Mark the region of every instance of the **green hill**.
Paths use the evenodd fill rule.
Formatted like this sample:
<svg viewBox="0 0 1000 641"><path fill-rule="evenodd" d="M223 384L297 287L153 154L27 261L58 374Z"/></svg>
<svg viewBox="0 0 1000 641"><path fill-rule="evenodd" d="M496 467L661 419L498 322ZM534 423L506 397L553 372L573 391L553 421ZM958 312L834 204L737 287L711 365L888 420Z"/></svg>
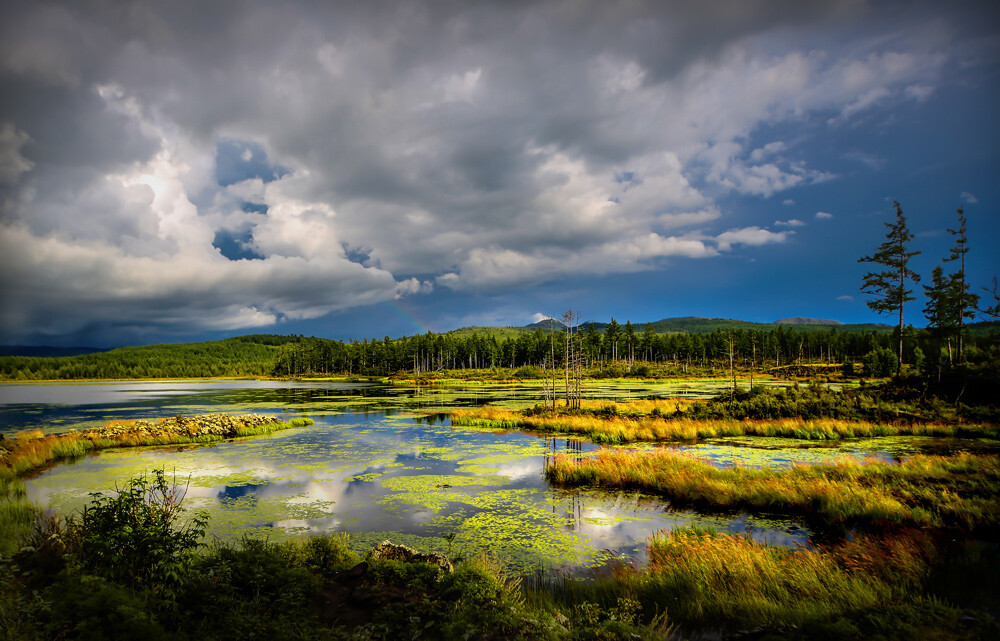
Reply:
<svg viewBox="0 0 1000 641"><path fill-rule="evenodd" d="M270 374L284 344L299 342L299 337L271 335L248 335L221 340L197 343L180 343L116 348L108 351L71 356L51 357L13 356L0 357L0 377L13 380L26 379L74 379L103 378L114 379L159 377L174 378L261 376Z"/></svg>

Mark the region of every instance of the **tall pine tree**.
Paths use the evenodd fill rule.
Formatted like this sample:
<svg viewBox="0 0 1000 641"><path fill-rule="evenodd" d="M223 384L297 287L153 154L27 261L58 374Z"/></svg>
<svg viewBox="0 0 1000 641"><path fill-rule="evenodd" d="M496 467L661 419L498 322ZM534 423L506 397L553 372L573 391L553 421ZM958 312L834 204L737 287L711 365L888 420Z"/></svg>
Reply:
<svg viewBox="0 0 1000 641"><path fill-rule="evenodd" d="M953 288L954 282L950 278L946 278L942 267L938 265L932 270L932 281L930 286L923 286L927 302L924 311L924 315L927 320L929 328L937 343L937 353L934 358L938 368L938 379L940 382L942 366L941 350L947 344L949 366L952 360L951 338L958 327L958 317L955 292Z"/></svg>
<svg viewBox="0 0 1000 641"><path fill-rule="evenodd" d="M959 261L959 270L948 275L951 294L953 298L952 305L956 316L957 328L957 349L959 362L964 362L965 319L974 320L979 298L977 294L971 293L969 284L966 279L965 262L965 255L968 251L966 227L966 220L963 209L959 208L956 212L958 219L959 225L957 230L947 229L955 238L955 246L951 248L949 257L944 262Z"/></svg>
<svg viewBox="0 0 1000 641"><path fill-rule="evenodd" d="M903 314L905 303L914 299L912 290L906 288L907 280L918 284L921 276L907 267L911 258L921 252L908 250L908 243L914 238L907 226L902 210L898 202L893 202L897 220L893 223L883 223L887 230L885 242L881 244L873 255L860 258L858 262L872 263L884 267L881 271L869 272L864 275L861 292L873 297L866 305L878 314L898 313L898 332L899 340L898 349L897 376L901 370L903 359Z"/></svg>

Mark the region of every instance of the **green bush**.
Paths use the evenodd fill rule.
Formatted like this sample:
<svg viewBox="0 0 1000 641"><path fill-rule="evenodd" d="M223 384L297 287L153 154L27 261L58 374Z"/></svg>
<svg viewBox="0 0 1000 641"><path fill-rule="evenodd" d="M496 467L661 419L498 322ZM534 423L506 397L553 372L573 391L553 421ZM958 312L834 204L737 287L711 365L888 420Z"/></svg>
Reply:
<svg viewBox="0 0 1000 641"><path fill-rule="evenodd" d="M346 569L358 563L360 557L348 547L348 535L343 533L328 533L310 536L288 543L287 555L292 564L327 577L331 576L341 570Z"/></svg>
<svg viewBox="0 0 1000 641"><path fill-rule="evenodd" d="M537 379L543 377L543 372L538 366L523 366L513 371L512 377L522 379Z"/></svg>
<svg viewBox="0 0 1000 641"><path fill-rule="evenodd" d="M163 596L171 596L180 579L182 566L192 552L199 546L207 525L207 517L199 513L187 523L181 523L185 490L168 483L161 468L153 471L152 480L143 475L132 479L112 497L95 492L93 501L68 522L69 539L79 552L79 558L86 571L130 587L134 592L141 588L149 588Z"/></svg>
<svg viewBox="0 0 1000 641"><path fill-rule="evenodd" d="M176 638L166 632L149 606L147 594L135 594L124 586L109 582L99 577L65 575L45 592L51 606L39 615L44 631L43 638L103 641L107 639L141 639L145 641Z"/></svg>
<svg viewBox="0 0 1000 641"><path fill-rule="evenodd" d="M484 564L471 562L462 565L453 573L445 576L441 581L441 594L443 598L462 602L467 605L483 608L496 608L504 599L506 592L505 585L495 572L490 572Z"/></svg>
<svg viewBox="0 0 1000 641"><path fill-rule="evenodd" d="M301 638L318 625L309 609L321 588L321 576L295 564L300 559L294 544L278 543L244 536L238 544L220 544L208 552L193 559L186 577L185 588L178 604L179 615L175 625L190 633L191 638L235 639L256 638Z"/></svg>
<svg viewBox="0 0 1000 641"><path fill-rule="evenodd" d="M893 351L887 348L879 348L871 351L864 355L863 360L863 373L866 377L879 378L891 376L896 370L898 363L898 357Z"/></svg>

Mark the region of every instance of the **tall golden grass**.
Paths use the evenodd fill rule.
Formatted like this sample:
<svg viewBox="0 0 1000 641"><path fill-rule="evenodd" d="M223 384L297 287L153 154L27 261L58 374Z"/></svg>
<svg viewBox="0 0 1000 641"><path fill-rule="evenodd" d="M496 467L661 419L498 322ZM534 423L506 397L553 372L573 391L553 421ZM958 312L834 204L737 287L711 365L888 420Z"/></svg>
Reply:
<svg viewBox="0 0 1000 641"><path fill-rule="evenodd" d="M808 548L789 548L759 543L744 535L711 534L683 531L654 534L648 545L650 583L668 605L668 612L673 618L704 625L720 619L743 624L789 624L875 606L919 588L930 561L929 540L919 536L881 538L861 535L843 547L828 551Z"/></svg>
<svg viewBox="0 0 1000 641"><path fill-rule="evenodd" d="M656 453L605 451L581 460L557 455L545 474L554 483L636 489L664 495L674 502L712 510L747 510L801 516L815 525L878 528L905 526L959 527L967 531L1000 528L1000 456L962 453L951 456L915 456L899 464L845 458L829 464L800 465L787 469L718 468L692 455L668 450Z"/></svg>
<svg viewBox="0 0 1000 641"><path fill-rule="evenodd" d="M113 420L105 424L103 428L80 432L74 431L57 435L44 435L38 430L18 433L15 439L4 440L4 446L0 451L0 479L12 479L51 463L84 455L90 451L111 448L217 442L230 436L217 434L194 434L186 430L150 429L150 423L145 421ZM279 420L261 425L238 427L234 436L249 436L267 434L284 429L312 424L311 418L297 418L284 422ZM133 431L123 431L123 428L133 428ZM163 425L162 419L156 425Z"/></svg>
<svg viewBox="0 0 1000 641"><path fill-rule="evenodd" d="M823 546L778 547L755 541L747 535L720 533L694 528L653 534L647 546L649 560L645 565L621 564L612 567L610 572L587 581L548 579L529 587L528 601L551 607L574 607L578 604L597 604L608 609L624 598L640 603L642 612L659 612L681 635L690 630L728 631L834 622L840 617L852 617L879 627L902 611L908 617L934 600L926 596L932 571L947 560L932 534L911 529L879 534L860 533L850 539ZM852 636L832 635L817 638L865 638L859 633ZM896 612L885 613L886 608L897 608Z"/></svg>
<svg viewBox="0 0 1000 641"><path fill-rule="evenodd" d="M508 429L521 428L586 436L596 443L615 444L644 441L675 440L692 440L721 437L746 436L761 436L821 440L837 440L845 438L888 436L939 436L1000 437L1000 430L993 426L945 424L941 423L887 424L838 419L821 419L784 418L763 420L668 418L650 415L638 416L623 415L601 416L586 414L562 414L551 416L535 416L491 406L485 406L478 408L453 410L451 415L452 425Z"/></svg>

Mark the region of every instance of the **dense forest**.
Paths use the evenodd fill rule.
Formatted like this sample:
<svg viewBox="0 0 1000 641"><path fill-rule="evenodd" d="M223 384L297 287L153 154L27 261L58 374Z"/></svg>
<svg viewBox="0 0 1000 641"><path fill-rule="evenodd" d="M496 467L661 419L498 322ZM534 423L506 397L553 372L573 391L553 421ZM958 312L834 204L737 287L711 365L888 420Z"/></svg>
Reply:
<svg viewBox="0 0 1000 641"><path fill-rule="evenodd" d="M283 345L299 342L300 336L249 335L224 340L198 343L167 344L120 348L108 351L65 357L40 357L10 356L0 357L0 378L18 380L168 378L247 376L269 376L272 372Z"/></svg>
<svg viewBox="0 0 1000 641"><path fill-rule="evenodd" d="M346 341L297 336L251 335L210 342L129 347L69 357L0 356L0 377L8 380L44 380L272 376L285 377L340 374L386 376L401 372L425 372L447 369L530 368L563 365L567 337L564 328L536 329L515 333L489 330L430 333L395 339ZM823 364L866 363L869 375L881 375L876 357L896 343L898 333L886 328L859 331L837 326L823 329L780 326L757 330L721 329L704 333L681 332L657 333L650 324L638 327L613 321L599 330L593 323L571 333L572 351L586 368L616 375L647 375L650 366L673 366L683 374L697 368L728 367L731 355L736 368L761 370L792 365ZM905 362L923 366L950 358L930 331L904 327ZM995 322L972 325L963 357L974 362L997 352L1000 330Z"/></svg>

